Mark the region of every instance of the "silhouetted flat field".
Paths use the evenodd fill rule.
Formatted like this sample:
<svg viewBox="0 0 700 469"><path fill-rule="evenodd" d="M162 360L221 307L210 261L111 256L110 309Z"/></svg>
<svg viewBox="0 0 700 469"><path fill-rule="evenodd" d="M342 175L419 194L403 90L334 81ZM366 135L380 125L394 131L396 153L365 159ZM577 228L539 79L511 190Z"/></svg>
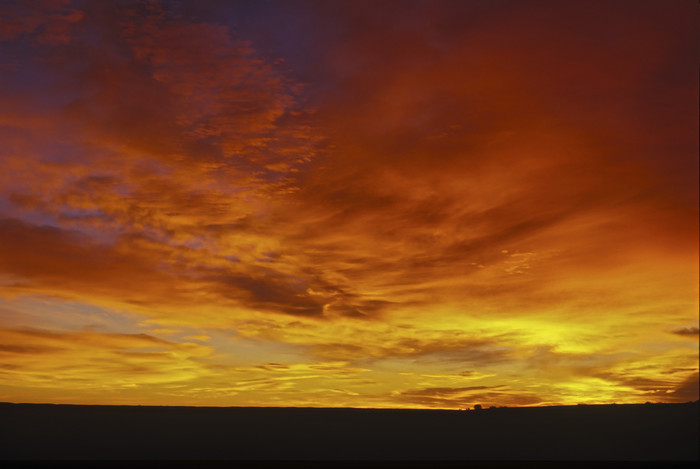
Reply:
<svg viewBox="0 0 700 469"><path fill-rule="evenodd" d="M539 461L531 467L556 467L556 463L542 464L547 461L599 461L593 467L661 467L659 462L667 462L664 467L683 467L683 461L698 461L700 412L697 402L684 404L659 404L487 409L476 411L332 409L312 408L238 408L0 404L1 439L0 460L36 467L48 461L68 467L90 467L86 461L102 461L103 467L120 467L120 460L129 466L157 467L147 461L171 461L165 467L183 467L193 461L204 468L227 460L228 467L324 467L329 461L336 467L367 467L374 464L384 467L432 467L509 467L509 462Z"/></svg>

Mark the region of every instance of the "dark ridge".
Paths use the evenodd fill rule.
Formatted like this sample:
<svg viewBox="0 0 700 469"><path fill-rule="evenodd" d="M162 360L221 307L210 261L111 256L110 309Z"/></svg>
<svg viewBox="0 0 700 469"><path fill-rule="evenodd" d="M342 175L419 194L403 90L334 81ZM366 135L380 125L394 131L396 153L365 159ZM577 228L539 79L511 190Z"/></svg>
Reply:
<svg viewBox="0 0 700 469"><path fill-rule="evenodd" d="M444 468L556 467L564 461L571 467L687 467L686 462L699 460L700 407L697 402L681 404L586 405L549 407L494 408L471 411L319 408L97 406L0 403L0 420L3 430L0 440L0 459L20 467L247 467L427 467Z"/></svg>
<svg viewBox="0 0 700 469"><path fill-rule="evenodd" d="M95 468L116 469L120 468L159 469L165 468L180 469L192 468L211 469L226 468L231 469L268 469L272 468L303 469L411 469L507 469L521 468L554 469L565 468L588 469L687 469L697 467L697 462L639 461L314 461L213 461L209 460L193 461L96 461L75 460L71 461L3 461L3 469L26 469L45 468L78 469Z"/></svg>

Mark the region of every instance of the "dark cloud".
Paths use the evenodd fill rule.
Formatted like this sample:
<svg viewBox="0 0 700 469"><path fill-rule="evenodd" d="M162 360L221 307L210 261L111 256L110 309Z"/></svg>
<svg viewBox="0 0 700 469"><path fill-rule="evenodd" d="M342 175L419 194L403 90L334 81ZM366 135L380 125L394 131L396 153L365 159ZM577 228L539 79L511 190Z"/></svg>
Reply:
<svg viewBox="0 0 700 469"><path fill-rule="evenodd" d="M55 45L68 43L72 40L71 29L72 24L80 21L84 18L83 11L67 7L72 3L72 0L39 0L28 2L15 1L5 2L0 6L0 41L14 39L26 35L30 36L37 43Z"/></svg>
<svg viewBox="0 0 700 469"><path fill-rule="evenodd" d="M193 23L169 19L161 8L137 7L127 11L122 35L131 48L136 65L144 63L149 71L151 83L162 93L166 93L174 115L160 114L158 121L169 121L182 130L175 135L202 142L202 149L210 147L222 157L252 161L260 165L286 162L294 166L297 162L286 157L292 151L284 146L285 138L298 145L297 159L302 158L303 149L310 153L308 134L300 128L284 128L276 124L295 104L292 92L293 87L267 63L256 58L249 44L233 38L227 27L204 23ZM149 108L155 110L160 103L148 101ZM188 152L183 155L189 158L200 152Z"/></svg>
<svg viewBox="0 0 700 469"><path fill-rule="evenodd" d="M673 331L671 331L675 334L683 336L690 336L690 337L699 335L700 331L699 327L683 327L685 328L680 328Z"/></svg>
<svg viewBox="0 0 700 469"><path fill-rule="evenodd" d="M260 365L257 367L266 370L273 371L288 370L290 366L276 363L268 363L266 364Z"/></svg>
<svg viewBox="0 0 700 469"><path fill-rule="evenodd" d="M323 312L323 302L308 294L304 279L286 277L274 272L260 272L259 276L226 275L215 277L205 277L204 280L213 281L216 289L224 296L241 302L254 309L261 309L276 312L283 312L294 315L311 316L321 316Z"/></svg>
<svg viewBox="0 0 700 469"><path fill-rule="evenodd" d="M0 353L9 353L28 354L32 355L54 353L59 352L64 349L59 347L43 346L10 345L5 345L3 343L0 347Z"/></svg>
<svg viewBox="0 0 700 469"><path fill-rule="evenodd" d="M671 396L675 402L697 401L700 396L699 385L700 378L697 372L689 376L672 391Z"/></svg>
<svg viewBox="0 0 700 469"><path fill-rule="evenodd" d="M685 402L698 399L698 371L687 376L683 381L679 382L677 377L667 374L665 378L649 377L643 375L618 373L602 372L597 373L594 375L622 386L631 388L640 393L642 399L647 399L652 401L671 402ZM687 374L686 370L683 374Z"/></svg>
<svg viewBox="0 0 700 469"><path fill-rule="evenodd" d="M1 219L0 224L0 242L5 247L0 254L0 268L18 278L13 288L19 291L83 297L86 291L97 299L147 305L197 304L197 295L184 286L195 281L213 297L210 301L244 305L249 308L299 315L320 316L323 311L323 303L307 293L304 279L297 279L261 269L246 269L247 274L238 273L211 275L211 269L193 267L191 262L177 260L176 251L159 244L148 243L132 238L114 245L99 244L82 233L49 226L37 226L14 219Z"/></svg>

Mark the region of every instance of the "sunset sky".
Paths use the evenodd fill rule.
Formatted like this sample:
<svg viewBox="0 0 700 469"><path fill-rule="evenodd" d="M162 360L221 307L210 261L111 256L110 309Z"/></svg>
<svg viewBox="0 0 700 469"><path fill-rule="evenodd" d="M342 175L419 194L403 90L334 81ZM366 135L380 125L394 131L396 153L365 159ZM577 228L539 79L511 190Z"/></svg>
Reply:
<svg viewBox="0 0 700 469"><path fill-rule="evenodd" d="M0 2L0 401L99 404L441 408L689 401L698 399L698 3L694 0L431 0L220 0L122 1L20 0Z"/></svg>

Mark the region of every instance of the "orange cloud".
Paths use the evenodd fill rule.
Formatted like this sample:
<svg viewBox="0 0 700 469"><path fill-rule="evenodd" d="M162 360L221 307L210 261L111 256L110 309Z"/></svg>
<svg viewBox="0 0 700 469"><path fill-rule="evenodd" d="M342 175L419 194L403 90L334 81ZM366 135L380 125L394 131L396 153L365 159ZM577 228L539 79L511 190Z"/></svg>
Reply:
<svg viewBox="0 0 700 469"><path fill-rule="evenodd" d="M277 49L263 52L227 22L238 6L132 2L122 8L102 3L56 2L6 10L3 42L14 61L1 71L0 153L0 300L5 308L3 354L12 399L49 400L54 370L72 369L61 400L100 402L96 389L115 386L110 402L214 403L218 404L461 407L474 404L523 405L684 400L697 382L697 114L697 85L685 66L696 61L687 6L636 2L634 10L605 2L483 5L473 2L312 5L307 12L271 13L261 24L305 24L301 37L282 28L258 33ZM109 320L91 333L78 328L78 312L100 307L132 329L126 336ZM9 382L20 376L45 383L41 395ZM99 373L91 355L114 365ZM298 71L275 60L284 51ZM313 44L302 60L295 44ZM53 310L52 328L37 324ZM89 396L80 392L82 382L91 383ZM31 301L47 302L30 314Z"/></svg>

